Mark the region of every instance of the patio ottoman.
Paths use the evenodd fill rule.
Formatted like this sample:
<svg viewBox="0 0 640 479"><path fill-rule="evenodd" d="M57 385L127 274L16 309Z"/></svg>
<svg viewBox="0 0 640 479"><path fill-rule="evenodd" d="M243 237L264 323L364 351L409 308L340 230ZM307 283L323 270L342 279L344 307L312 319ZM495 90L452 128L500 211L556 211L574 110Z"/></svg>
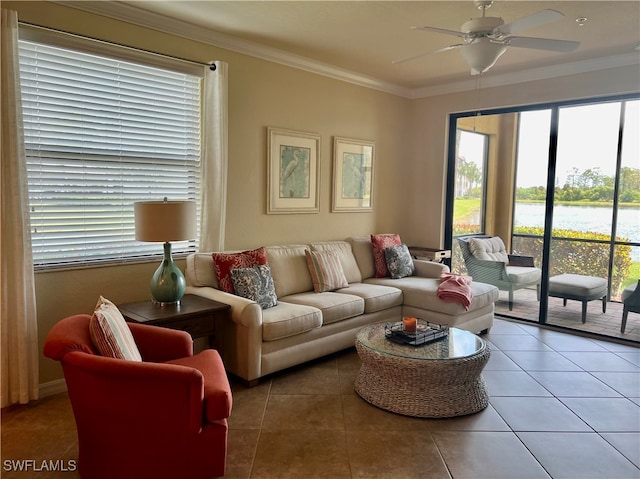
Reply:
<svg viewBox="0 0 640 479"><path fill-rule="evenodd" d="M563 274L554 276L549 279L549 296L563 298L563 305L566 306L568 299L577 300L582 302L582 323L586 323L587 302L593 300L602 298L602 311L606 313L606 307L608 283L606 279L602 278L575 274Z"/></svg>

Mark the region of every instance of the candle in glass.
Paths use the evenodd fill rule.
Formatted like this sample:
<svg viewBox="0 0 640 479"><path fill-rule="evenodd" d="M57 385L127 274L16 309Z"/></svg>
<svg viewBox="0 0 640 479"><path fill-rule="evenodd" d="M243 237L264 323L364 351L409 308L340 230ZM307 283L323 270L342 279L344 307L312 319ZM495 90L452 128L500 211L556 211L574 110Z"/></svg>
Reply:
<svg viewBox="0 0 640 479"><path fill-rule="evenodd" d="M413 317L406 317L402 319L403 323L403 330L406 332L411 333L415 333L417 328L417 318Z"/></svg>

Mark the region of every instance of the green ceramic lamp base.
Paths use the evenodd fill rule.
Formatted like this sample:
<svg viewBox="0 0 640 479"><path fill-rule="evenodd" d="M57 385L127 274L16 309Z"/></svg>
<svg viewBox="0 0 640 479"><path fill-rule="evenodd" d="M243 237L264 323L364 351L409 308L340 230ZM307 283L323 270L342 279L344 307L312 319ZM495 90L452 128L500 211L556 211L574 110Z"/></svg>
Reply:
<svg viewBox="0 0 640 479"><path fill-rule="evenodd" d="M184 295L186 288L186 281L182 272L178 266L173 262L171 252L171 243L167 242L164 245L164 257L161 264L154 274L150 283L151 291L154 302L163 305L178 304Z"/></svg>

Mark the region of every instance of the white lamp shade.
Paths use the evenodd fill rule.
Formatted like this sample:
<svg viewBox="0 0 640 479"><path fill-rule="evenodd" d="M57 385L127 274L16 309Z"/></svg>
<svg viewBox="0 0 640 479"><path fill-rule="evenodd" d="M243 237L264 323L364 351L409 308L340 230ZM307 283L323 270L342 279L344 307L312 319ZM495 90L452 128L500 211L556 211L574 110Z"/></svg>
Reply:
<svg viewBox="0 0 640 479"><path fill-rule="evenodd" d="M163 242L180 241L193 239L197 236L196 213L196 205L194 201L145 201L134 203L135 229L135 239L144 242Z"/></svg>

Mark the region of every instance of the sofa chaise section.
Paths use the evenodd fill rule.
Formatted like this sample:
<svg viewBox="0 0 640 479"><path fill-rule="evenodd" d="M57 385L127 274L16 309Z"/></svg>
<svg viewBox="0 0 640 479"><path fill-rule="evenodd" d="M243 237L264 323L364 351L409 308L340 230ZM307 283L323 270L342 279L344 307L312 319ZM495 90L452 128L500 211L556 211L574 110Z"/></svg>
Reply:
<svg viewBox="0 0 640 479"><path fill-rule="evenodd" d="M398 280L387 277L381 278L375 278L372 244L368 236L348 238L365 284L370 284L393 287L401 290L403 294L402 316L419 317L433 323L455 327L471 331L476 333L489 331L493 323L494 313L494 304L498 299L499 293L497 288L491 285L477 282L472 282L470 286L473 294L473 300L467 311L460 303L452 302L445 302L439 299L437 295L440 275L444 272L448 272L449 268L444 264L427 261L414 260L415 274Z"/></svg>

